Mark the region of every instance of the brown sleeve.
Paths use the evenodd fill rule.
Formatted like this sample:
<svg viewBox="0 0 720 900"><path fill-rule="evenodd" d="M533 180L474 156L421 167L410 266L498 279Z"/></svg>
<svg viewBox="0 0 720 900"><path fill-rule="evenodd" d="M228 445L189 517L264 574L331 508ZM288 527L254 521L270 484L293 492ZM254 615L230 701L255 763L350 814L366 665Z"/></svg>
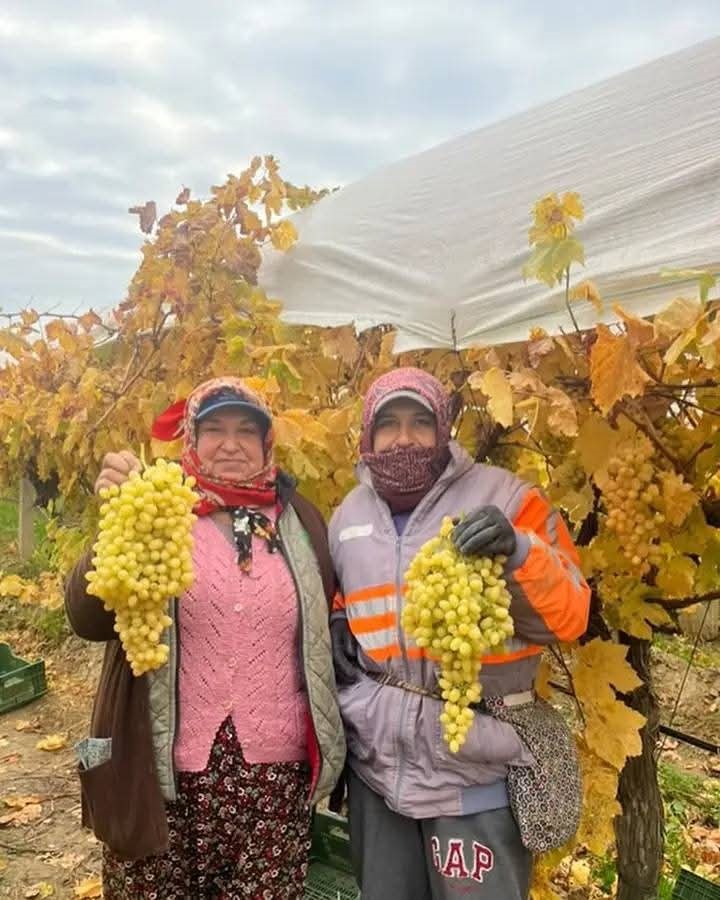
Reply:
<svg viewBox="0 0 720 900"><path fill-rule="evenodd" d="M88 593L85 575L92 567L93 550L88 550L79 560L65 582L65 610L72 629L79 637L94 641L106 641L118 638L113 628L114 614L105 610L100 599Z"/></svg>
<svg viewBox="0 0 720 900"><path fill-rule="evenodd" d="M332 609L333 600L338 588L336 577L330 554L327 533L327 526L320 511L309 501L296 492L293 492L290 501L309 537L319 564L324 590L328 604L328 610Z"/></svg>

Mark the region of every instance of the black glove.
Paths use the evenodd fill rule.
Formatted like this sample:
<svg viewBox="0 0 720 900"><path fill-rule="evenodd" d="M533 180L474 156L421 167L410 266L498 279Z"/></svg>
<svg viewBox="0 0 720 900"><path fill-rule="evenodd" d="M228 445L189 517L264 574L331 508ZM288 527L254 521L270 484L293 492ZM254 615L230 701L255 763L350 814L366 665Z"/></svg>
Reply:
<svg viewBox="0 0 720 900"><path fill-rule="evenodd" d="M484 556L511 556L516 548L517 540L514 527L497 506L485 506L472 511L457 524L452 533L451 537L459 552L467 556L479 555Z"/></svg>
<svg viewBox="0 0 720 900"><path fill-rule="evenodd" d="M345 685L354 683L358 679L357 642L349 627L346 617L339 617L330 623L330 632L336 680L338 684Z"/></svg>

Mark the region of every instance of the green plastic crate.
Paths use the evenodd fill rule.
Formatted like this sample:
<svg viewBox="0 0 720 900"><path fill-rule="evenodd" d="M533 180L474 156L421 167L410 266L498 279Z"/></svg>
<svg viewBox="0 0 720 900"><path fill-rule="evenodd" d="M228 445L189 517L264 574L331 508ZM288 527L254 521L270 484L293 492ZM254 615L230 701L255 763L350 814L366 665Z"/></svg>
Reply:
<svg viewBox="0 0 720 900"><path fill-rule="evenodd" d="M356 900L361 896L352 873L349 843L349 834L347 820L341 816L327 811L316 813L313 823L310 863L305 895L306 900Z"/></svg>
<svg viewBox="0 0 720 900"><path fill-rule="evenodd" d="M677 880L672 896L673 900L720 900L720 884L711 882L686 869L682 869Z"/></svg>
<svg viewBox="0 0 720 900"><path fill-rule="evenodd" d="M305 900L358 900L360 893L353 876L339 871L331 867L318 863L312 863L309 869L305 892Z"/></svg>
<svg viewBox="0 0 720 900"><path fill-rule="evenodd" d="M43 695L47 689L44 661L30 663L14 655L8 643L0 643L0 714L8 712L34 700Z"/></svg>
<svg viewBox="0 0 720 900"><path fill-rule="evenodd" d="M312 831L312 844L310 854L310 860L348 874L352 874L348 823L346 818L329 811L315 813Z"/></svg>

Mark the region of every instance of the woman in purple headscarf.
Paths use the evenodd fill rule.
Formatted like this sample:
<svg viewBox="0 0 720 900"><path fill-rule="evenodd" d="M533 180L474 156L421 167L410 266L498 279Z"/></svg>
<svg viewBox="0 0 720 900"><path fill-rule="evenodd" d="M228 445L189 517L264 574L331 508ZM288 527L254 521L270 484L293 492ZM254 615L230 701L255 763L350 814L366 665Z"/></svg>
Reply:
<svg viewBox="0 0 720 900"><path fill-rule="evenodd" d="M586 628L590 591L580 572L578 556L564 522L539 491L503 469L478 464L451 438L450 399L439 381L421 370L403 367L381 377L371 386L365 401L357 486L345 499L330 522L330 548L341 589L331 620L334 659L348 746L348 800L353 862L364 900L438 900L456 896L520 900L528 895L533 851L562 843L573 832L579 801L578 777L567 729L537 709L532 687L543 644L577 638ZM445 515L459 520L451 537L462 555L504 556L515 634L502 654L485 655L482 660L482 701L461 751L452 754L442 740L436 662L401 628L405 571L420 547L438 533ZM561 769L550 773L546 766L559 758ZM538 724L534 731L517 724L532 720ZM533 774L530 779L514 778L516 772ZM522 710L524 719L513 719L514 709Z"/></svg>

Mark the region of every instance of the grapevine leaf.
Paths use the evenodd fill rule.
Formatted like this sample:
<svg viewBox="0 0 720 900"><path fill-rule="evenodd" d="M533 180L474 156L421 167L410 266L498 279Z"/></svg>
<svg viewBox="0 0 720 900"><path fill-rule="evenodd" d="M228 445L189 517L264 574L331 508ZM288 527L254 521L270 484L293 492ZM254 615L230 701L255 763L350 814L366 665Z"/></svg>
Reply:
<svg viewBox="0 0 720 900"><path fill-rule="evenodd" d="M606 325L597 324L598 338L591 350L591 371L592 395L599 409L604 413L609 412L618 400L626 396L635 397L642 395L650 378L639 366L631 343L627 335L615 336Z"/></svg>
<svg viewBox="0 0 720 900"><path fill-rule="evenodd" d="M504 427L512 426L513 420L513 399L511 385L504 373L498 367L493 367L483 373L474 373L470 376L469 383L472 388L479 388L488 399L488 409L494 420Z"/></svg>

